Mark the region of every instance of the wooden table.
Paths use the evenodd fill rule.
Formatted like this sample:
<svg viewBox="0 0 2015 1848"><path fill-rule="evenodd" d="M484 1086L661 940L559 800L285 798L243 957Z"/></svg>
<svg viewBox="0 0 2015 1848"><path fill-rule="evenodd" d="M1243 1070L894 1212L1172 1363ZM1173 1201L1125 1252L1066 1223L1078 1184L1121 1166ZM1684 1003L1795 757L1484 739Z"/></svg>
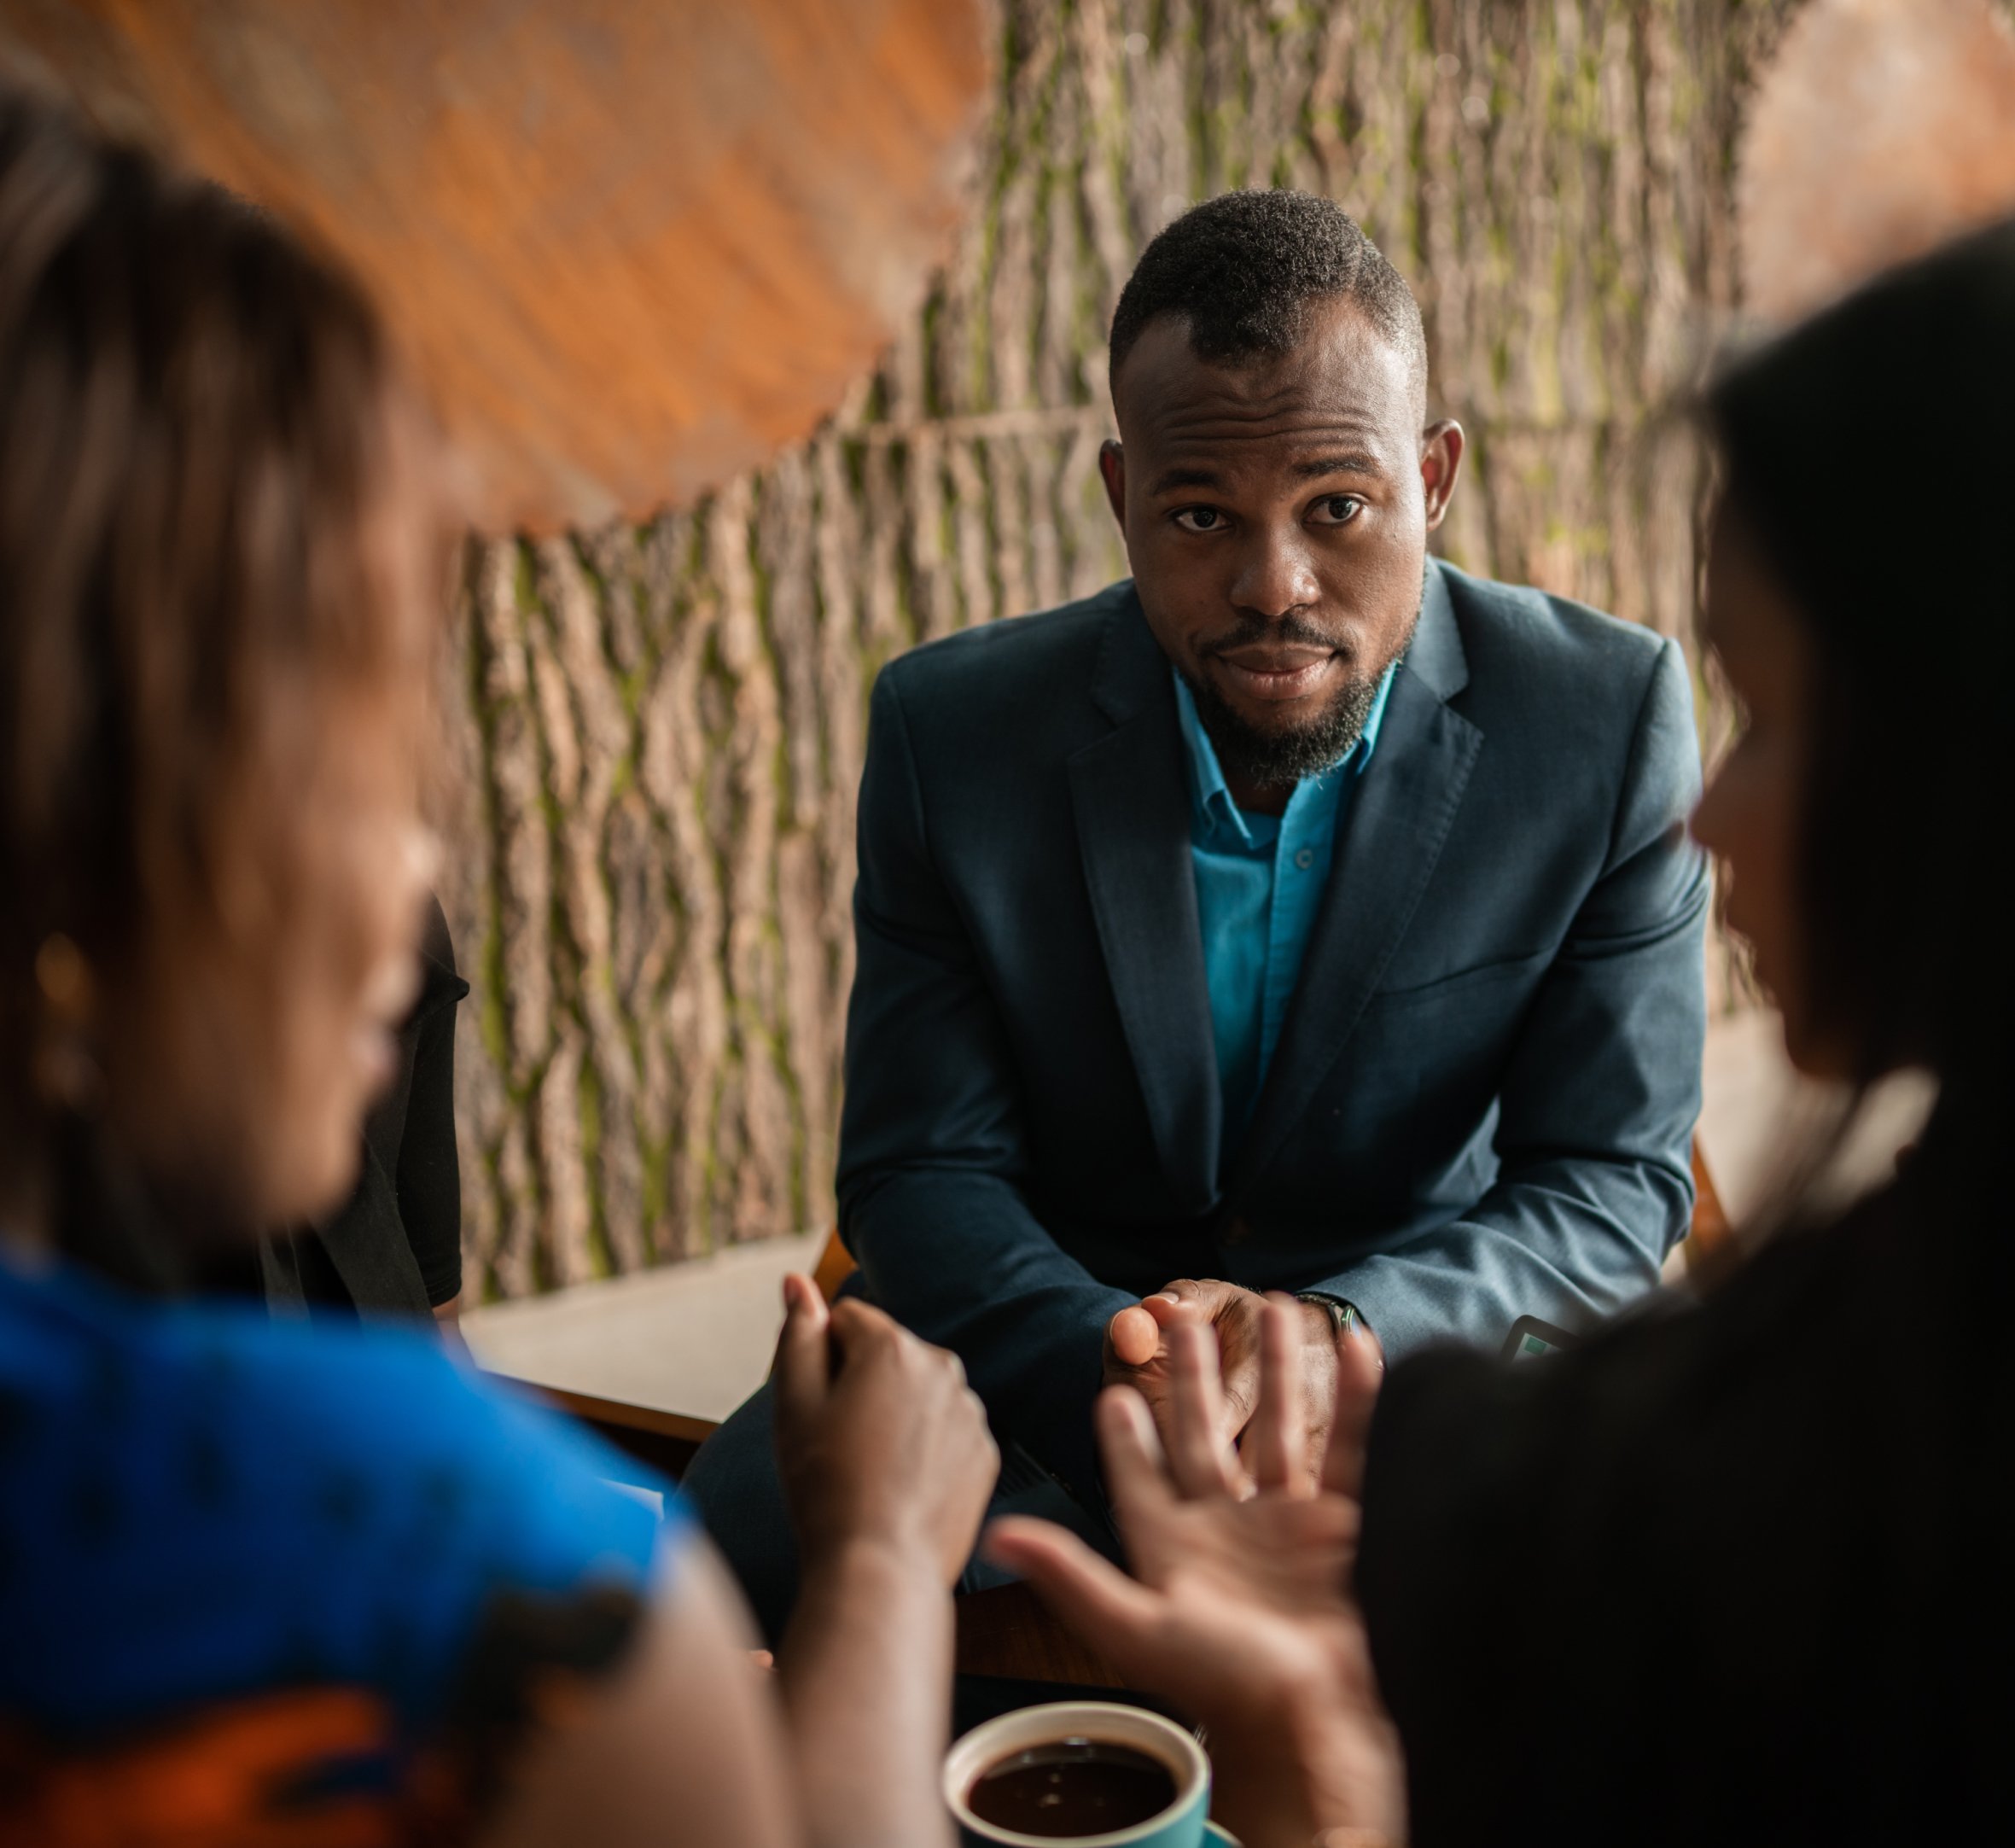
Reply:
<svg viewBox="0 0 2015 1848"><path fill-rule="evenodd" d="M506 1380L590 1427L597 1435L661 1477L680 1480L696 1451L718 1426L715 1421L581 1392Z"/></svg>
<svg viewBox="0 0 2015 1848"><path fill-rule="evenodd" d="M955 1668L958 1674L1091 1688L1117 1688L1127 1684L1110 1663L1057 1618L1026 1583L1016 1583L964 1594L954 1600L957 1625Z"/></svg>

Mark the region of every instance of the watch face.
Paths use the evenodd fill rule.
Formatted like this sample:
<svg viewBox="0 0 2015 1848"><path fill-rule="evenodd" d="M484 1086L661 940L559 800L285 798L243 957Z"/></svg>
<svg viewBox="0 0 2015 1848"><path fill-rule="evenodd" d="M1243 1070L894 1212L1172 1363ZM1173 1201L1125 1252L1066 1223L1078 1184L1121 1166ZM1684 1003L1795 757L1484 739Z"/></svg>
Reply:
<svg viewBox="0 0 2015 1848"><path fill-rule="evenodd" d="M1579 1344L1580 1338L1529 1315L1519 1317L1511 1327L1500 1356L1506 1361L1523 1361L1563 1352Z"/></svg>

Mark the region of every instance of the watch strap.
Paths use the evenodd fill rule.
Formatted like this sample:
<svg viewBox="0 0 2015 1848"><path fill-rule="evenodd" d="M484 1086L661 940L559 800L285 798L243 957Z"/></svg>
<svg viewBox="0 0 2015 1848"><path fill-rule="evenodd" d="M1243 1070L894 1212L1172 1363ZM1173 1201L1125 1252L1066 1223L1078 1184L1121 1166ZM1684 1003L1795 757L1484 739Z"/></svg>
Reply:
<svg viewBox="0 0 2015 1848"><path fill-rule="evenodd" d="M1332 1339L1338 1340L1357 1334L1366 1325L1360 1311L1349 1300L1323 1291L1296 1292L1296 1300L1323 1307L1331 1318Z"/></svg>

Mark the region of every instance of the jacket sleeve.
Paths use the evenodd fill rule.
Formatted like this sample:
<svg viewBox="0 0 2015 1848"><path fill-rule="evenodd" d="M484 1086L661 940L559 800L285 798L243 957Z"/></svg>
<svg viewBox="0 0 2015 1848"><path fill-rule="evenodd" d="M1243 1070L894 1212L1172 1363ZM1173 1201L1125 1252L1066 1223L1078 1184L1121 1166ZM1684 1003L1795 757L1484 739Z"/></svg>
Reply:
<svg viewBox="0 0 2015 1848"><path fill-rule="evenodd" d="M1027 1192L1030 1165L1019 1079L999 1008L975 959L970 936L934 859L911 743L895 680L886 672L876 684L859 813L859 873L854 901L857 961L846 1037L846 1086L837 1186L841 1231L875 1301L923 1338L958 1352L1002 1435L1016 1438L1081 1494L1098 1482L1091 1410L1099 1384L1104 1326L1132 1297L1101 1284L1057 1246L1033 1210Z"/></svg>
<svg viewBox="0 0 2015 1848"><path fill-rule="evenodd" d="M1496 1182L1463 1216L1311 1286L1354 1303L1391 1354L1446 1335L1494 1347L1523 1314L1573 1328L1592 1325L1657 1284L1666 1251L1686 1233L1693 1201L1690 1143L1698 1112L1705 1025L1703 936L1709 889L1704 857L1686 831L1700 781L1689 679L1679 649L1666 642L1642 700L1605 862L1538 991L1502 1081L1495 1146L1500 1165Z"/></svg>

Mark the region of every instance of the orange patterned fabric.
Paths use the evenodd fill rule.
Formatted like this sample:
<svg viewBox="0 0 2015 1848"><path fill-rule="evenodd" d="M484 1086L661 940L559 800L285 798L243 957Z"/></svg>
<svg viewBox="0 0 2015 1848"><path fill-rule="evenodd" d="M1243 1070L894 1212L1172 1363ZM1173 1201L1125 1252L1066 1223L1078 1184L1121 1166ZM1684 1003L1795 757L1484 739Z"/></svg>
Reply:
<svg viewBox="0 0 2015 1848"><path fill-rule="evenodd" d="M533 1408L498 1397L418 1333L282 1323L241 1303L131 1300L61 1267L22 1271L0 1256L0 1848L362 1848L464 1841L492 1806L527 1735L563 1721L567 1686L609 1673L637 1635L648 1589L687 1519L670 1492L666 1520L610 1485L622 1460Z"/></svg>
<svg viewBox="0 0 2015 1848"><path fill-rule="evenodd" d="M363 1690L329 1688L277 1692L220 1706L171 1728L114 1746L68 1754L54 1753L15 1734L0 1745L0 1848L393 1848L403 1841L451 1839L443 1804L381 1787L381 1769L393 1760L391 1715L382 1701ZM379 1770L381 1788L365 1781L345 1788L339 1775L346 1767Z"/></svg>

